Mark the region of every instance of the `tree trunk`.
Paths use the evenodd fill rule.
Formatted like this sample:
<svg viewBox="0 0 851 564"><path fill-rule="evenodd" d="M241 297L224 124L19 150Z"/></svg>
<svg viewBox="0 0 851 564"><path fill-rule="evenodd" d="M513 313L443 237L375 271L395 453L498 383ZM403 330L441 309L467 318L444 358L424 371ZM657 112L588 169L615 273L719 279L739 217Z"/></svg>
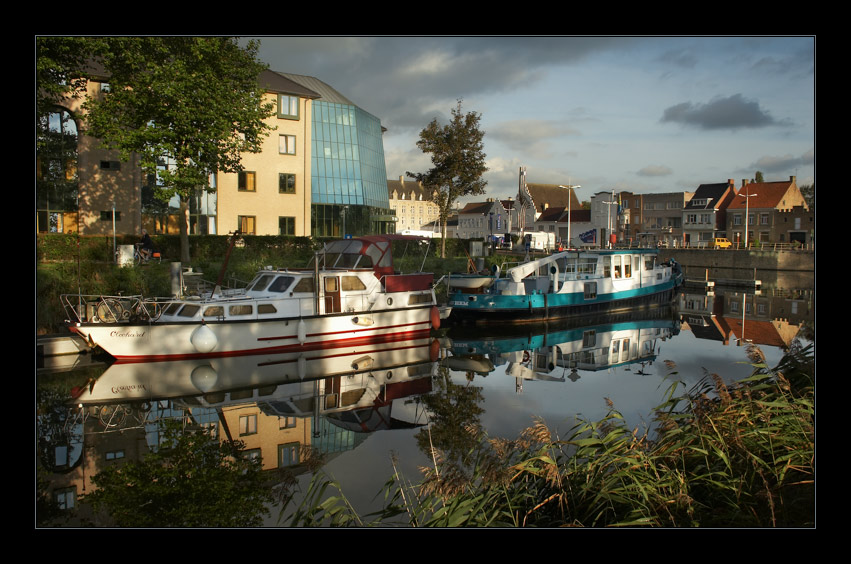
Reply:
<svg viewBox="0 0 851 564"><path fill-rule="evenodd" d="M181 262L185 265L189 264L191 260L189 251L188 224L189 209L188 204L185 198L181 196L180 201L179 217L180 249Z"/></svg>
<svg viewBox="0 0 851 564"><path fill-rule="evenodd" d="M446 258L445 246L446 244L447 224L447 220L443 220L441 224L442 233L441 242L441 258L444 259Z"/></svg>

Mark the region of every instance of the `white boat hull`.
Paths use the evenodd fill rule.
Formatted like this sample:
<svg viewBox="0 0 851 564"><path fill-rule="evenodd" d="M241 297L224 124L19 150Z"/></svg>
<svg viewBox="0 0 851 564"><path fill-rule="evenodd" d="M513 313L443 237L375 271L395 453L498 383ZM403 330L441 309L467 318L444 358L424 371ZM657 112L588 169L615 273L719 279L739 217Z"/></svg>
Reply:
<svg viewBox="0 0 851 564"><path fill-rule="evenodd" d="M429 305L424 307L380 311L372 313L347 313L297 318L238 321L170 322L137 323L129 324L79 323L70 327L91 345L99 347L119 361L129 362L171 360L207 357L249 355L273 352L279 353L337 348L373 342L385 342L415 338L428 334L435 324L436 308Z"/></svg>

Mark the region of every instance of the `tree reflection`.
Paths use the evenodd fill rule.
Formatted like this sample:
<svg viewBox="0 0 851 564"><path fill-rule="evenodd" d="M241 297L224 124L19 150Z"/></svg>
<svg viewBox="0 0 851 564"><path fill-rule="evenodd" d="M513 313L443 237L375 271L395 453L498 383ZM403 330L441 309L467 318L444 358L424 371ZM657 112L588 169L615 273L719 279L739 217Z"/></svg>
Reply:
<svg viewBox="0 0 851 564"><path fill-rule="evenodd" d="M431 458L432 448L442 450L444 459L462 462L466 455L477 443L476 437L467 430L479 425L479 417L484 411L480 404L484 401L481 387L473 386L471 380L462 385L453 382L448 368L441 366L433 383L433 392L422 399L431 416L430 425L417 433L416 438L419 449Z"/></svg>

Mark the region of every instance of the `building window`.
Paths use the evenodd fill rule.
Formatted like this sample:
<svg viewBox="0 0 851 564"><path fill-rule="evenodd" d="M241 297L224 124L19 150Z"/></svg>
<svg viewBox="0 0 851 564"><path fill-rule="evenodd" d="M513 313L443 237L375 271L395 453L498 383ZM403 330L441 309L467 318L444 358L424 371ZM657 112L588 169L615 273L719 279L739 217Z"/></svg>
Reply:
<svg viewBox="0 0 851 564"><path fill-rule="evenodd" d="M61 510L69 510L75 508L76 494L76 488L72 487L55 490L54 493L54 499Z"/></svg>
<svg viewBox="0 0 851 564"><path fill-rule="evenodd" d="M279 153L281 154L296 155L296 137L293 135L279 135Z"/></svg>
<svg viewBox="0 0 851 564"><path fill-rule="evenodd" d="M257 432L257 414L252 414L250 415L241 415L239 418L239 432L240 436L256 434Z"/></svg>
<svg viewBox="0 0 851 564"><path fill-rule="evenodd" d="M299 453L299 443L289 443L280 445L278 450L279 454L279 467L283 467L295 465L300 462Z"/></svg>
<svg viewBox="0 0 851 564"><path fill-rule="evenodd" d="M105 452L105 458L109 461L121 459L125 456L124 450L117 450L113 451Z"/></svg>
<svg viewBox="0 0 851 564"><path fill-rule="evenodd" d="M121 163L118 161L100 161L100 170L113 170L117 171L121 169Z"/></svg>
<svg viewBox="0 0 851 564"><path fill-rule="evenodd" d="M100 221L113 221L113 215L116 222L121 220L121 211L116 211L111 210L107 211L100 211Z"/></svg>
<svg viewBox="0 0 851 564"><path fill-rule="evenodd" d="M296 418L289 416L279 416L279 429L295 428L297 422Z"/></svg>
<svg viewBox="0 0 851 564"><path fill-rule="evenodd" d="M238 221L239 229L242 234L252 235L256 234L256 218L253 216L238 216Z"/></svg>
<svg viewBox="0 0 851 564"><path fill-rule="evenodd" d="M256 173L252 171L242 171L238 173L238 191L256 192Z"/></svg>
<svg viewBox="0 0 851 564"><path fill-rule="evenodd" d="M299 119L299 97L282 94L278 98L278 117L282 119Z"/></svg>
<svg viewBox="0 0 851 564"><path fill-rule="evenodd" d="M295 235L295 217L279 217L279 235Z"/></svg>
<svg viewBox="0 0 851 564"><path fill-rule="evenodd" d="M733 225L738 226L742 225L742 215L740 214L734 214L733 219Z"/></svg>
<svg viewBox="0 0 851 564"><path fill-rule="evenodd" d="M288 173L279 173L279 193L292 194L296 193L296 175Z"/></svg>

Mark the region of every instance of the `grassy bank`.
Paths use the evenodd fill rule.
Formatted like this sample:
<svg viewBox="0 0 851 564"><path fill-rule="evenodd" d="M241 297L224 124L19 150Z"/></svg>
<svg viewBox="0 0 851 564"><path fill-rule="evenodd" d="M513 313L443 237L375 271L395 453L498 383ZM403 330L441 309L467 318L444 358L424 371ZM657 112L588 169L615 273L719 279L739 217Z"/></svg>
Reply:
<svg viewBox="0 0 851 564"><path fill-rule="evenodd" d="M111 236L79 237L73 235L50 234L37 236L36 245L36 289L37 293L36 326L38 334L61 332L65 316L59 300L61 294L69 293L123 295L167 296L171 293L170 262L179 260L179 237L168 235L154 237L154 244L162 253L164 262L135 267L118 267L113 258L113 245L134 244L136 238L120 237L114 243ZM236 284L248 282L257 270L268 265L276 267L304 267L322 243L309 238L274 236L244 236L239 246L234 247L224 277ZM395 268L402 272L426 271L435 273L435 281L445 274L467 270L467 261L461 240L447 240L447 259L439 258L439 240L430 243L395 242L394 247ZM190 237L191 265L194 271L203 273L204 280L215 281L221 271L228 246L228 236L201 236ZM508 260L505 255L486 258L485 267ZM444 285L435 288L438 293L446 291Z"/></svg>

